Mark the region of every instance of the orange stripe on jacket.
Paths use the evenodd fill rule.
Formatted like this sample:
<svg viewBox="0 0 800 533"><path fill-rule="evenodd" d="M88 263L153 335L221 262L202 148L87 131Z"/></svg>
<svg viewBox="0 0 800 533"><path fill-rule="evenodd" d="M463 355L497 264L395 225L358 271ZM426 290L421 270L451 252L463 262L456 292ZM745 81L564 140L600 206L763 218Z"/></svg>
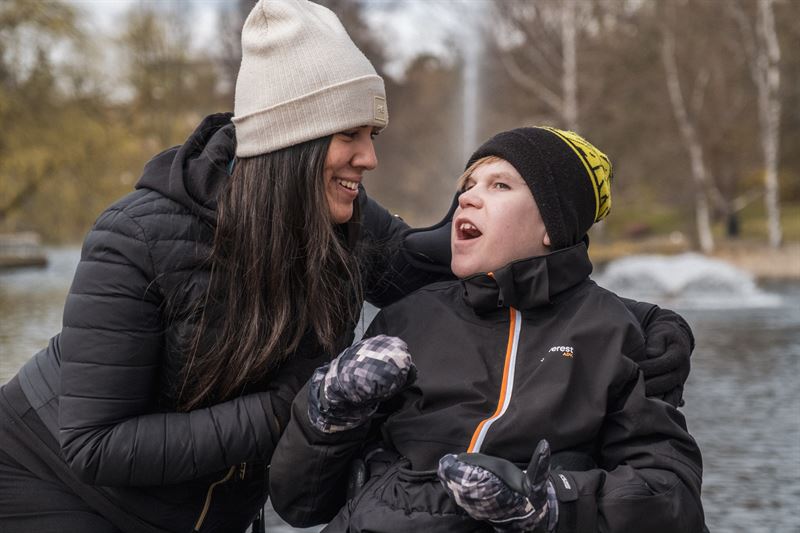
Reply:
<svg viewBox="0 0 800 533"><path fill-rule="evenodd" d="M516 317L515 310L510 307L510 327L504 366L504 370L502 384L497 406L495 412L489 417L480 422L474 433L467 451L474 452L476 444L482 429L488 422L496 417L500 414L508 388L508 378L510 370L512 351L514 340Z"/></svg>

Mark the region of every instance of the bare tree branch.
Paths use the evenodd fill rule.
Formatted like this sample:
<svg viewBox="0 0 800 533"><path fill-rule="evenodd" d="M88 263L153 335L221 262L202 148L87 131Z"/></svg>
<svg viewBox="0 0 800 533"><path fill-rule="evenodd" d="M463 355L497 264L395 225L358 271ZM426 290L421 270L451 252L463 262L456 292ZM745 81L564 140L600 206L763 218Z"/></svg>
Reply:
<svg viewBox="0 0 800 533"><path fill-rule="evenodd" d="M503 64L513 81L522 87L532 92L556 113L561 114L563 105L560 97L555 93L534 78L524 73L509 54L501 54L500 58Z"/></svg>
<svg viewBox="0 0 800 533"><path fill-rule="evenodd" d="M694 112L701 112L707 87L711 77L709 69L707 66L703 66L699 71L696 77L690 101L691 102L690 107Z"/></svg>

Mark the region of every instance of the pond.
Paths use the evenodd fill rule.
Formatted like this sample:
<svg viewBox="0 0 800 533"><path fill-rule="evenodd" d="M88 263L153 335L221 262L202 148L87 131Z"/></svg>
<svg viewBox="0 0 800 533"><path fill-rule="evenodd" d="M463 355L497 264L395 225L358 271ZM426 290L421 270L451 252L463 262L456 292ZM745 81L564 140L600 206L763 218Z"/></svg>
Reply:
<svg viewBox="0 0 800 533"><path fill-rule="evenodd" d="M787 282L753 285L718 266L705 264L700 257L685 257L686 263L641 263L646 257L611 267L598 276L598 281L623 295L652 301L677 310L690 322L697 340L682 411L703 453L705 463L703 497L710 532L800 532L800 515L795 511L800 498L800 282ZM49 267L0 272L0 383L5 382L33 353L46 346L48 338L59 331L63 302L80 253L74 248L49 248ZM284 533L296 531L268 511L268 531ZM682 287L663 287L665 278L675 281L676 276L689 279Z"/></svg>

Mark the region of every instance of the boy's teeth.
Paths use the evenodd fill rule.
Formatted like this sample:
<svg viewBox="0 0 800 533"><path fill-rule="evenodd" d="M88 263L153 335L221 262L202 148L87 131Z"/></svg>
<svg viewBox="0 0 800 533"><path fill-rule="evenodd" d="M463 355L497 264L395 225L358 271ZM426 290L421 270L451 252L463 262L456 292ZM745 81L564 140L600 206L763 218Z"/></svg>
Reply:
<svg viewBox="0 0 800 533"><path fill-rule="evenodd" d="M462 222L459 226L459 230L464 238L468 239L472 239L481 236L481 231L477 229L477 227L470 223Z"/></svg>

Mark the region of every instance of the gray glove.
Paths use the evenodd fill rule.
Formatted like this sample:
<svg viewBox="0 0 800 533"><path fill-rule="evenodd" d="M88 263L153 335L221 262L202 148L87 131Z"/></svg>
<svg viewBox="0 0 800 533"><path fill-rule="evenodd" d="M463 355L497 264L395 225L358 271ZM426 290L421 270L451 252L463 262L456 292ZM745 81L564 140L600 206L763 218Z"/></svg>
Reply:
<svg viewBox="0 0 800 533"><path fill-rule="evenodd" d="M346 349L332 362L317 369L312 376L309 389L309 402L308 415L312 425L322 432L333 433L360 426L367 422L376 411L380 402L392 397L414 381L416 372L405 342L396 337L381 335L362 340Z"/></svg>
<svg viewBox="0 0 800 533"><path fill-rule="evenodd" d="M558 518L558 506L555 490L548 478L550 470L550 449L546 440L541 440L537 446L527 470L524 472L507 460L478 453L462 453L457 456L450 454L444 456L439 463L438 476L445 489L472 518L489 522L497 532L526 532L547 533L554 531Z"/></svg>

